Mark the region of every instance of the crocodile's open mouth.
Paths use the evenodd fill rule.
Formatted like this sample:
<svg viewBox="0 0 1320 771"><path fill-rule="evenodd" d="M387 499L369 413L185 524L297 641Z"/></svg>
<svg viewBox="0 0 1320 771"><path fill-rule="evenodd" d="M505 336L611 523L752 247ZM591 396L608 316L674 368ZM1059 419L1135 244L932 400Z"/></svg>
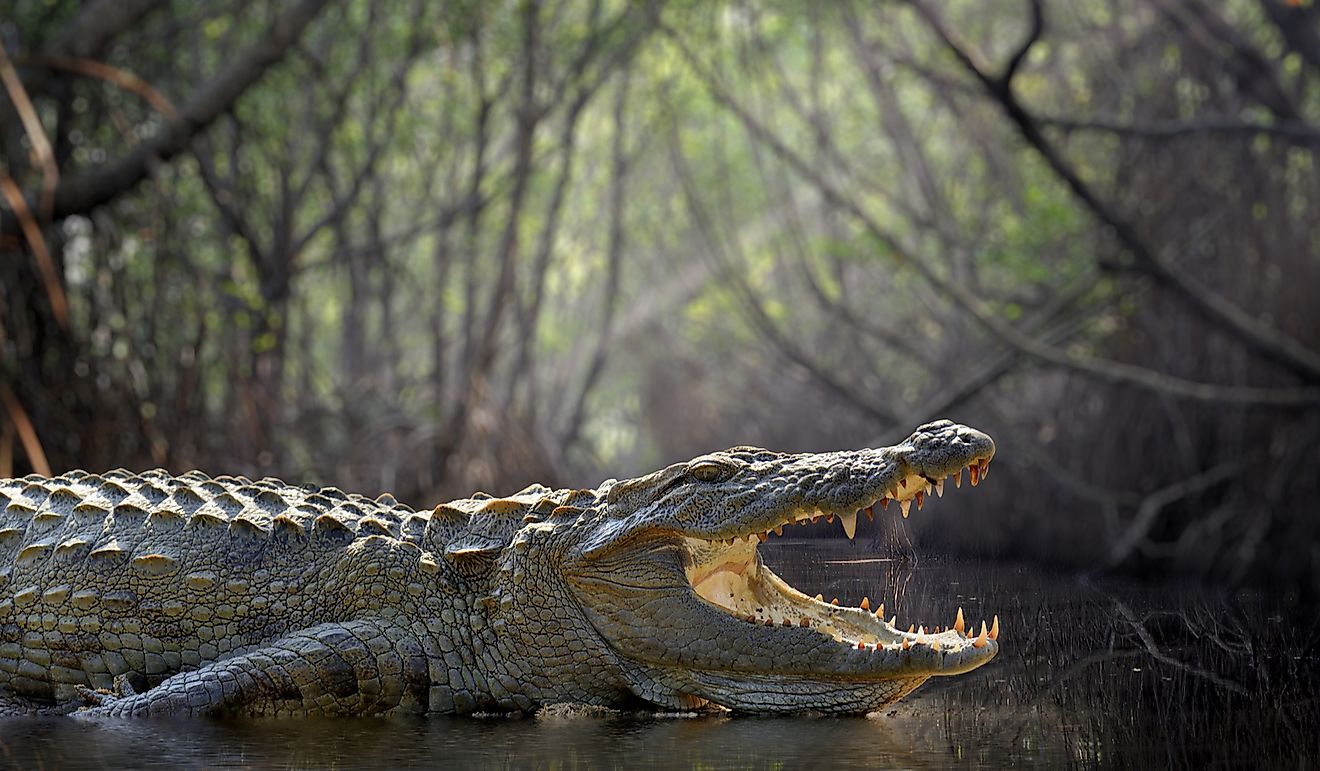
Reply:
<svg viewBox="0 0 1320 771"><path fill-rule="evenodd" d="M896 617L885 618L885 605L863 598L859 607L840 606L837 599L827 601L820 595L811 598L794 588L764 565L757 550L758 543L784 534L786 527L816 522L823 518L830 522L838 520L849 540L855 537L859 515L873 520L875 506L885 509L895 502L906 518L914 502L919 509L932 493L942 497L947 478L960 488L964 469L960 468L946 477L935 478L915 473L903 476L877 500L861 508L841 512L810 508L786 512L784 520L763 531L719 539L684 538L687 554L685 573L693 591L705 602L748 625L808 629L833 640L842 648L879 655L886 659L912 659L933 667L929 674L955 674L978 666L996 654L999 631L998 617L977 626L966 622L961 607L947 626L910 626L900 630ZM966 469L974 486L988 473L989 457L974 459Z"/></svg>

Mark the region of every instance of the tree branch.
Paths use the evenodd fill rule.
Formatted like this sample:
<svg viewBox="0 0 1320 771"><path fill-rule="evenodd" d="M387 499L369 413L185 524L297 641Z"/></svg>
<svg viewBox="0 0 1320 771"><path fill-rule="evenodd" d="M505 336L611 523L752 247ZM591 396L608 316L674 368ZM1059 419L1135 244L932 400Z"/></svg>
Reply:
<svg viewBox="0 0 1320 771"><path fill-rule="evenodd" d="M274 21L264 36L240 55L236 57L209 82L202 86L179 111L178 118L163 125L160 134L138 145L118 160L97 169L64 180L56 191L52 212L54 219L85 213L129 190L148 176L156 165L173 157L185 149L192 138L233 106L237 100L291 49L309 23L318 15L329 0L302 0L298 4ZM12 235L19 229L14 212L0 210L0 234Z"/></svg>
<svg viewBox="0 0 1320 771"><path fill-rule="evenodd" d="M1176 265L1171 263L1147 245L1130 222L1121 217L1092 190L1044 137L1036 121L1014 95L1011 82L990 75L983 66L977 64L969 51L954 41L937 15L919 0L908 0L956 59L998 103L1005 114L1016 126L1021 136L1098 219L1112 229L1118 240L1154 281L1180 299L1214 326L1237 339L1257 354L1282 366L1310 383L1320 383L1320 355L1247 313L1220 295L1190 278Z"/></svg>

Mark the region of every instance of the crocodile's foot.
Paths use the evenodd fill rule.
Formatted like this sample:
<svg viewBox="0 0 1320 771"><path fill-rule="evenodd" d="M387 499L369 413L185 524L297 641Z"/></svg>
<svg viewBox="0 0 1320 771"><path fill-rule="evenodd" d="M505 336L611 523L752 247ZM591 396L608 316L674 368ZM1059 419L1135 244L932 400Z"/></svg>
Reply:
<svg viewBox="0 0 1320 771"><path fill-rule="evenodd" d="M120 674L113 679L113 689L94 689L84 686L76 686L80 701L72 701L70 714L76 717L93 717L109 715L116 704L125 699L139 695L127 676Z"/></svg>

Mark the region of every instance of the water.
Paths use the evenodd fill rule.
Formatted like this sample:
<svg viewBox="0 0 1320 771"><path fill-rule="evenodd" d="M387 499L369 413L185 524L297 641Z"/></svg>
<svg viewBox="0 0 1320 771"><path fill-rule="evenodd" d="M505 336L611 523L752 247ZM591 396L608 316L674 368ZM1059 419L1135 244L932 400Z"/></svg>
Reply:
<svg viewBox="0 0 1320 771"><path fill-rule="evenodd" d="M948 625L960 605L970 620L1000 614L1003 649L995 661L966 676L934 679L889 710L864 718L761 718L712 715L678 717L568 710L518 719L399 718L395 719L224 721L208 720L91 722L49 718L0 719L0 765L18 768L324 768L417 766L576 769L658 767L751 768L824 768L878 766L920 768L1025 766L1099 768L1315 767L1320 761L1320 630L1315 619L1265 591L1224 595L1180 584L1145 585L1109 580L1082 580L1018 565L923 559L914 566L881 559L860 544L771 542L762 548L768 563L798 588L856 605L864 594L899 616L900 624Z"/></svg>

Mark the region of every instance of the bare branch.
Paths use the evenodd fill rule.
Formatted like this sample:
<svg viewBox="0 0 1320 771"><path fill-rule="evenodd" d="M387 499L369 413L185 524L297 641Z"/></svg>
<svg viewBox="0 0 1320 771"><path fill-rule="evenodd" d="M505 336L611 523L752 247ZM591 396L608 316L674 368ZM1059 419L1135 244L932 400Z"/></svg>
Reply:
<svg viewBox="0 0 1320 771"><path fill-rule="evenodd" d="M1170 504L1237 476L1256 458L1237 458L1160 489L1145 497L1138 507L1136 515L1122 534L1112 545L1107 566L1111 568L1120 564L1128 558L1147 537L1161 511Z"/></svg>
<svg viewBox="0 0 1320 771"><path fill-rule="evenodd" d="M1112 228L1117 239L1154 281L1170 291L1213 325L1236 338L1257 354L1282 366L1309 382L1320 382L1320 355L1256 318L1188 276L1178 267L1149 247L1130 222L1120 216L1088 186L1042 134L1036 121L1015 97L1011 83L989 75L984 67L978 64L969 51L953 39L937 15L919 0L908 0L962 66L982 84L987 93L994 98L1025 140L1099 220Z"/></svg>
<svg viewBox="0 0 1320 771"><path fill-rule="evenodd" d="M43 221L49 221L54 205L54 195L60 176L49 140L27 92L6 52L2 42L0 42L0 78L21 121L42 171L42 187L39 210ZM18 207L13 207L14 213L18 213Z"/></svg>
<svg viewBox="0 0 1320 771"><path fill-rule="evenodd" d="M58 219L88 211L106 203L145 179L156 165L173 157L185 149L192 138L209 126L288 52L307 26L320 12L329 0L302 0L275 20L262 38L236 57L209 82L199 88L190 100L182 106L177 119L164 125L158 135L138 145L120 159L97 169L64 180L56 192L51 217ZM13 234L19 226L12 211L0 211L0 234Z"/></svg>
<svg viewBox="0 0 1320 771"><path fill-rule="evenodd" d="M61 328L68 328L68 305L62 283L40 227L28 209L27 202L18 186L8 174L0 169L0 190L15 213L38 265L51 307L54 318Z"/></svg>
<svg viewBox="0 0 1320 771"><path fill-rule="evenodd" d="M671 163L682 185L689 213L697 230L707 245L706 253L717 263L717 274L734 288L737 297L747 309L750 319L770 343L787 359L796 364L829 391L841 397L865 414L886 425L896 423L898 417L887 408L867 398L823 367L780 330L744 279L742 272L728 263L717 235L696 194L695 186L685 160L671 137L670 157Z"/></svg>
<svg viewBox="0 0 1320 771"><path fill-rule="evenodd" d="M1260 135L1276 137L1307 145L1320 145L1320 131L1301 123L1264 123L1226 118L1211 118L1195 120L1133 123L1107 118L1075 119L1052 116L1037 116L1037 121L1042 125L1068 132L1101 132L1157 141L1165 141L1204 136L1251 137Z"/></svg>
<svg viewBox="0 0 1320 771"><path fill-rule="evenodd" d="M1041 0L1029 0L1031 18L1027 35L1017 49L1011 56L1003 72L998 79L1005 84L1010 83L1033 46L1042 36L1044 25L1043 9Z"/></svg>
<svg viewBox="0 0 1320 771"><path fill-rule="evenodd" d="M4 403L10 422L16 430L32 468L36 473L51 476L51 469L39 439L29 417L7 382L0 382L0 400Z"/></svg>
<svg viewBox="0 0 1320 771"><path fill-rule="evenodd" d="M1224 386L1193 382L1132 365L1071 356L1024 335L989 311L968 291L938 274L923 260L911 252L902 241L882 226L855 200L839 191L810 164L750 114L698 60L675 33L667 30L670 38L684 52L687 63L707 86L715 99L738 118L752 137L765 143L801 176L814 185L826 200L852 216L903 265L911 268L945 297L952 300L1007 343L1041 360L1091 375L1103 381L1128 383L1159 392L1202 401L1238 403L1243 405L1297 408L1320 403L1320 387L1284 388L1261 388L1246 386Z"/></svg>
<svg viewBox="0 0 1320 771"><path fill-rule="evenodd" d="M177 119L178 113L171 101L149 83L133 73L101 62L83 58L51 55L41 55L19 59L20 64L74 73L88 77L99 79L136 94L168 119L172 120Z"/></svg>

